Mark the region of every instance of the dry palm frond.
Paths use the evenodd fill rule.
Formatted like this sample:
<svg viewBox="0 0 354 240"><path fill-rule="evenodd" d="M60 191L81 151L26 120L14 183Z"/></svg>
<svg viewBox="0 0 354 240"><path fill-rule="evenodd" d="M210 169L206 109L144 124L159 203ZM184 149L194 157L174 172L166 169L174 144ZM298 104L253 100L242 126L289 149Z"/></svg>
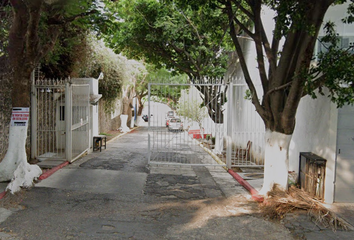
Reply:
<svg viewBox="0 0 354 240"><path fill-rule="evenodd" d="M314 219L316 223L319 223L328 228L330 228L334 231L339 228L346 230L350 229L352 225L350 225L343 220L338 217L332 212L323 206L320 201L316 200L304 191L293 186L291 186L287 192L282 191L277 185L274 185L273 189L268 193L268 197L264 203L261 208L264 215L273 218L282 219L286 214L294 211L295 210L306 210L310 216Z"/></svg>

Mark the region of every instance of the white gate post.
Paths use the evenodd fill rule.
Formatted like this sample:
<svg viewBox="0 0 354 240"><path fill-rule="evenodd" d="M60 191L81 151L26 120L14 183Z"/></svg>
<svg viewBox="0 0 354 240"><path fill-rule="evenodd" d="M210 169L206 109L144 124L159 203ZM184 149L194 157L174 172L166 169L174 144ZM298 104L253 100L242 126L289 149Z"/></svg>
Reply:
<svg viewBox="0 0 354 240"><path fill-rule="evenodd" d="M72 87L70 83L66 83L65 94L65 113L66 133L66 159L67 161L71 161L72 159Z"/></svg>

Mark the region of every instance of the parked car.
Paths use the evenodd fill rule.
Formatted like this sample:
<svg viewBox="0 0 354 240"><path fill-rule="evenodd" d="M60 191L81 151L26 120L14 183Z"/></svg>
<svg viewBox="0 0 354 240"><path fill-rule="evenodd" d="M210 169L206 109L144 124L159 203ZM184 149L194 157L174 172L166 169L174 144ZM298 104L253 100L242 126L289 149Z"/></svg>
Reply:
<svg viewBox="0 0 354 240"><path fill-rule="evenodd" d="M142 118L145 122L148 122L148 115L143 115Z"/></svg>
<svg viewBox="0 0 354 240"><path fill-rule="evenodd" d="M168 130L171 131L183 131L183 122L182 124L181 119L177 118L171 118L168 125Z"/></svg>

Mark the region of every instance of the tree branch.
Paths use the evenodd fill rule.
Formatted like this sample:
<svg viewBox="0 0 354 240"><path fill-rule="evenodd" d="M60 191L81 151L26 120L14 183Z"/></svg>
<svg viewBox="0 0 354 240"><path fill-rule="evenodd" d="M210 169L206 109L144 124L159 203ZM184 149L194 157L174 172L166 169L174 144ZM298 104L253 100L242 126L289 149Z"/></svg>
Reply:
<svg viewBox="0 0 354 240"><path fill-rule="evenodd" d="M94 9L88 12L84 12L67 18L62 19L54 18L49 18L48 21L48 25L63 25L74 21L81 18L88 16L92 14L98 13L98 11Z"/></svg>
<svg viewBox="0 0 354 240"><path fill-rule="evenodd" d="M238 55L241 67L247 84L251 92L252 98L252 102L255 106L257 111L263 119L267 119L267 114L264 109L261 105L258 98L257 92L250 76L249 72L243 53L242 49L236 35L235 28L233 21L233 15L232 6L229 0L226 4L227 11L228 17L229 15L230 29L230 34L233 42L235 46L236 51Z"/></svg>
<svg viewBox="0 0 354 240"><path fill-rule="evenodd" d="M244 13L253 21L254 21L254 15L249 11L243 7L240 1L234 0L232 0L230 1L234 2L237 7L238 8ZM252 4L249 4L249 6L252 6Z"/></svg>
<svg viewBox="0 0 354 240"><path fill-rule="evenodd" d="M43 4L43 0L30 0L28 2L29 20L29 24L27 29L26 48L26 54L27 62L31 63L34 65L37 59L35 58L39 55L38 53L40 50L40 46L39 48L40 43L38 35L39 29L39 24L41 13L41 9ZM42 57L38 57L39 60ZM34 68L36 66L34 66L30 66Z"/></svg>
<svg viewBox="0 0 354 240"><path fill-rule="evenodd" d="M263 49L263 38L264 30L262 26L262 21L260 16L261 10L261 5L259 4L255 5L251 8L253 9L255 22L254 21L255 32L255 36L254 38L256 49L257 58L258 68L259 73L264 93L268 91L268 81L265 67Z"/></svg>

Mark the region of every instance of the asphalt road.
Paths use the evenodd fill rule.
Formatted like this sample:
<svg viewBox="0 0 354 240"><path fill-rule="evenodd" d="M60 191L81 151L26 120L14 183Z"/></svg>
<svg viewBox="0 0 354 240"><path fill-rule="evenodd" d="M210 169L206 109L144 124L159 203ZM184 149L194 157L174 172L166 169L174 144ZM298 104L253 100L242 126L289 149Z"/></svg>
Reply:
<svg viewBox="0 0 354 240"><path fill-rule="evenodd" d="M248 194L222 167L183 167L147 166L147 128L139 128L121 137L109 144L106 150L88 155L52 175L21 195L21 204L14 209L10 209L12 213L7 219L0 224L0 239L7 240L24 239L28 240L55 239L238 239L294 239L289 230L279 223L266 220L259 213L258 204L248 199Z"/></svg>

